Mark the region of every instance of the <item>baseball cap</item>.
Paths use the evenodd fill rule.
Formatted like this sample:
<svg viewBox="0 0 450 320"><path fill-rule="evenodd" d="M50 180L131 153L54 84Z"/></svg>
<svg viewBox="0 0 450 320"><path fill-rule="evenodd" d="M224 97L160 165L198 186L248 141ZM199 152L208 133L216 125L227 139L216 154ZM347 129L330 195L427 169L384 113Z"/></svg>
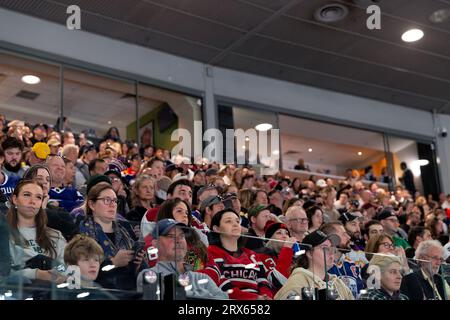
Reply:
<svg viewBox="0 0 450 320"><path fill-rule="evenodd" d="M324 188L327 187L327 184L325 180L323 179L319 179L318 181L317 179L316 186L320 188Z"/></svg>
<svg viewBox="0 0 450 320"><path fill-rule="evenodd" d="M35 153L36 157L44 161L51 152L48 144L42 142L38 142L33 145L32 151Z"/></svg>
<svg viewBox="0 0 450 320"><path fill-rule="evenodd" d="M339 218L339 222L340 220L344 225L347 221L348 222L358 219L358 216L351 214L353 213L347 212L343 212Z"/></svg>
<svg viewBox="0 0 450 320"><path fill-rule="evenodd" d="M397 217L395 213L392 210L388 209L384 209L378 214L377 219L380 221L386 219L390 217Z"/></svg>
<svg viewBox="0 0 450 320"><path fill-rule="evenodd" d="M199 210L203 212L206 208L218 203L222 202L223 200L224 199L220 196L211 196L202 201L200 208L201 209Z"/></svg>
<svg viewBox="0 0 450 320"><path fill-rule="evenodd" d="M249 208L248 213L248 217L249 221L254 215L256 217L261 211L265 210L269 210L269 207L265 205L261 204L257 204Z"/></svg>
<svg viewBox="0 0 450 320"><path fill-rule="evenodd" d="M165 170L165 173L168 173L172 171L177 170L178 172L182 172L183 170L183 169L174 164L171 164L167 166Z"/></svg>
<svg viewBox="0 0 450 320"><path fill-rule="evenodd" d="M186 230L188 226L183 223L177 222L176 220L172 219L162 219L156 223L156 225L152 232L152 236L155 240L156 239L160 236L164 236L168 234L172 228L177 227L177 226L182 227L183 231Z"/></svg>
<svg viewBox="0 0 450 320"><path fill-rule="evenodd" d="M59 140L55 139L50 139L47 141L47 145L50 146L60 146L61 144L61 142Z"/></svg>
<svg viewBox="0 0 450 320"><path fill-rule="evenodd" d="M112 183L109 177L105 175L94 175L88 179L86 189L86 194L89 194L89 191L96 185L101 182L105 182L111 185L112 185Z"/></svg>
<svg viewBox="0 0 450 320"><path fill-rule="evenodd" d="M214 168L210 168L206 170L205 175L208 176L214 176L218 174L218 170Z"/></svg>
<svg viewBox="0 0 450 320"><path fill-rule="evenodd" d="M323 232L319 230L317 230L307 234L301 243L308 246L303 246L305 250L307 250L315 247L321 244L327 240L331 242L332 247L337 247L340 243L340 239L338 235L334 234L327 235Z"/></svg>

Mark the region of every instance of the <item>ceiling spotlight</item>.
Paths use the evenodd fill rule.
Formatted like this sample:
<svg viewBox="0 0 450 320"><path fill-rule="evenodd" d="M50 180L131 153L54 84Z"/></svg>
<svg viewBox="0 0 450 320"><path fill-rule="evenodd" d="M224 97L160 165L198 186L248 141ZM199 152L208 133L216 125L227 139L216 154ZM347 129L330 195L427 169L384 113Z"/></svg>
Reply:
<svg viewBox="0 0 450 320"><path fill-rule="evenodd" d="M244 145L243 144L242 149L246 149L246 146Z"/></svg>
<svg viewBox="0 0 450 320"><path fill-rule="evenodd" d="M110 125L113 123L110 121L107 122L109 126Z"/></svg>
<svg viewBox="0 0 450 320"><path fill-rule="evenodd" d="M312 152L313 151L311 147L310 149L309 147L308 152Z"/></svg>
<svg viewBox="0 0 450 320"><path fill-rule="evenodd" d="M245 137L245 141L249 142L248 141L250 140L249 137Z"/></svg>
<svg viewBox="0 0 450 320"><path fill-rule="evenodd" d="M357 152L358 156L362 156L362 152L358 152L358 154Z"/></svg>
<svg viewBox="0 0 450 320"><path fill-rule="evenodd" d="M27 84L36 84L40 83L40 78L36 76L32 75L26 75L21 78L21 81Z"/></svg>
<svg viewBox="0 0 450 320"><path fill-rule="evenodd" d="M428 160L420 159L422 160L418 160L416 161L417 165L421 166L425 166L429 164L429 161Z"/></svg>
<svg viewBox="0 0 450 320"><path fill-rule="evenodd" d="M423 31L419 29L411 29L403 33L401 37L404 42L414 42L420 40L424 35Z"/></svg>
<svg viewBox="0 0 450 320"><path fill-rule="evenodd" d="M263 124L259 124L255 126L255 129L259 131L267 131L271 129L272 129L273 126L271 124L265 123L261 123Z"/></svg>
<svg viewBox="0 0 450 320"><path fill-rule="evenodd" d="M442 23L449 19L450 19L450 9L440 9L434 12L429 16L429 20L433 23Z"/></svg>

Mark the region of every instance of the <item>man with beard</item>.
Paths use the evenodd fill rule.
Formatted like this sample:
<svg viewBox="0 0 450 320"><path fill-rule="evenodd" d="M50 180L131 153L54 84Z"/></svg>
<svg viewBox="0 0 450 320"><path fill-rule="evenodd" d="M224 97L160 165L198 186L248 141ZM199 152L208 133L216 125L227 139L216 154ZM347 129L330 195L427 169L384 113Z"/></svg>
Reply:
<svg viewBox="0 0 450 320"><path fill-rule="evenodd" d="M335 262L332 268L328 272L335 275L345 283L352 293L356 300L359 295L360 290L364 288L364 284L361 275L361 267L355 264L351 257L353 251L350 247L350 242L351 238L344 227L342 223L338 221L325 224L319 229L327 235L335 234L338 235L340 239L340 243L335 253Z"/></svg>
<svg viewBox="0 0 450 320"><path fill-rule="evenodd" d="M361 231L359 221L360 216L362 216L360 212L354 212L352 213L348 212L344 212L339 219L342 223L347 233L350 237L350 242L349 246L351 250L347 255L355 264L361 268L369 262L365 256L364 250L365 248L365 242L361 234Z"/></svg>
<svg viewBox="0 0 450 320"><path fill-rule="evenodd" d="M4 172L1 169L5 158L3 150L0 147L0 196L2 199L0 202L3 203L10 197L14 190L14 189L18 182L19 178L18 178L14 176L9 176Z"/></svg>
<svg viewBox="0 0 450 320"><path fill-rule="evenodd" d="M23 175L26 170L22 166L21 159L22 161L22 154L24 147L22 142L16 138L12 137L8 137L1 145L5 155L5 159L3 171L10 177L15 177L19 179L23 177Z"/></svg>

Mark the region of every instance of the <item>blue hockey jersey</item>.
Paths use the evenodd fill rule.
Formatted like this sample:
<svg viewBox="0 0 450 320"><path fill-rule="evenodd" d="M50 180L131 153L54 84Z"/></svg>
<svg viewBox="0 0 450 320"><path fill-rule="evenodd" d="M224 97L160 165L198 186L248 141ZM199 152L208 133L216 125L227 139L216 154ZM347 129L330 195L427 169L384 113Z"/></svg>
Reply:
<svg viewBox="0 0 450 320"><path fill-rule="evenodd" d="M0 185L0 189L3 194L9 199L13 192L19 180L19 178L15 176L9 176L7 173L3 172L2 172L4 175L4 180L3 184Z"/></svg>
<svg viewBox="0 0 450 320"><path fill-rule="evenodd" d="M49 203L56 201L59 203L59 206L69 212L70 212L75 208L83 203L84 199L80 192L78 192L75 188L67 187L62 188L51 188L49 191Z"/></svg>

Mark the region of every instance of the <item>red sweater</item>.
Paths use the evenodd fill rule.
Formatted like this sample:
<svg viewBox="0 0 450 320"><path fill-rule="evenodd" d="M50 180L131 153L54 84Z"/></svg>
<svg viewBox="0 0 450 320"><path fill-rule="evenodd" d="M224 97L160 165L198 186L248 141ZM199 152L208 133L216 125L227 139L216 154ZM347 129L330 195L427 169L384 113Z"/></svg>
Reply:
<svg viewBox="0 0 450 320"><path fill-rule="evenodd" d="M230 253L216 245L210 245L208 248L208 261L206 269L198 271L209 275L222 290L228 293L231 288L232 292L228 294L231 299L242 300L255 300L261 295L265 294L272 299L274 293L271 291L269 282L266 277L263 262L259 260L257 254L249 249L243 248L235 255L230 255Z"/></svg>
<svg viewBox="0 0 450 320"><path fill-rule="evenodd" d="M293 256L293 252L292 248L282 247L278 255L278 257L263 253L259 254L258 258L263 262L267 276L273 269L279 270L278 271L287 278L289 278L291 271Z"/></svg>

